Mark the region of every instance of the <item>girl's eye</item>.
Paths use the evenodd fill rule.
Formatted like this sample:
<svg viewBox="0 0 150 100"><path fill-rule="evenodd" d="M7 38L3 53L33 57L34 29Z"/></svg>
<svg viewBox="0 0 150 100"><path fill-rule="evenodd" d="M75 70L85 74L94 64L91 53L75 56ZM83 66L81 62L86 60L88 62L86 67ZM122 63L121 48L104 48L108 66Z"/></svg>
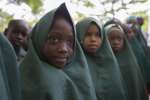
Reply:
<svg viewBox="0 0 150 100"><path fill-rule="evenodd" d="M59 39L56 37L50 37L49 36L48 41L50 44L55 44L59 42Z"/></svg>
<svg viewBox="0 0 150 100"><path fill-rule="evenodd" d="M92 34L93 33L87 32L85 36L91 36Z"/></svg>
<svg viewBox="0 0 150 100"><path fill-rule="evenodd" d="M101 37L101 35L98 31L96 34L97 37Z"/></svg>

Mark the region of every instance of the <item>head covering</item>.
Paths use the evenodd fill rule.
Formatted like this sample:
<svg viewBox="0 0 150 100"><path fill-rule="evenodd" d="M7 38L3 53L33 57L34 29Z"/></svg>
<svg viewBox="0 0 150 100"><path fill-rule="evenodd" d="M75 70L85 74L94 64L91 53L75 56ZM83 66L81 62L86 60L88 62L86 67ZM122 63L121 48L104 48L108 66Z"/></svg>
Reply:
<svg viewBox="0 0 150 100"><path fill-rule="evenodd" d="M130 16L126 19L126 23L129 24L137 24L137 17L135 16Z"/></svg>
<svg viewBox="0 0 150 100"><path fill-rule="evenodd" d="M16 58L15 51L14 52L13 48L6 38L0 33L0 100L20 100L20 89L19 80L19 76Z"/></svg>
<svg viewBox="0 0 150 100"><path fill-rule="evenodd" d="M150 49L147 44L147 42L143 34L144 34L142 30L139 26L137 26L137 25L133 27L134 33L135 33L135 37L140 49L137 49L142 52L144 53L142 53L144 57L144 59L142 57L140 58L144 60L144 67L145 66L143 70L145 70L144 75L145 73L146 83L147 81L150 86L150 76L149 78L150 70L150 61L149 63L150 57Z"/></svg>
<svg viewBox="0 0 150 100"><path fill-rule="evenodd" d="M113 30L114 30L120 34L122 34L124 37L124 48L120 51L116 53L115 54L116 57L119 64L120 68L121 71L125 82L126 88L128 95L128 100L148 100L148 96L147 96L145 88L145 84L142 76L141 71L132 50L128 42L128 40L127 40L121 27L117 25L113 24L112 24L108 26L107 25L105 32L106 30L106 34L109 35L112 29Z"/></svg>
<svg viewBox="0 0 150 100"><path fill-rule="evenodd" d="M145 50L147 43L143 35L140 25L138 23L137 17L135 16L129 16L126 21L127 24L133 24L133 29L135 33L137 39Z"/></svg>
<svg viewBox="0 0 150 100"><path fill-rule="evenodd" d="M81 45L82 45L82 42L88 28L90 24L94 22L98 27L100 31L102 40L102 44L101 46L96 53L92 55L85 52L85 53L87 60L89 68L91 73L95 88L96 93L98 100L126 100L126 98L124 90L124 86L122 82L121 73L120 74L119 68L113 54L109 44L108 45L108 41L103 33L103 29L101 24L96 20L93 18L85 18L85 19L77 23L76 28L77 32L77 36L79 40Z"/></svg>
<svg viewBox="0 0 150 100"><path fill-rule="evenodd" d="M145 82L148 84L150 84L150 76L149 78L150 74L150 66L149 59L147 59L147 55L144 51L144 50L140 44L136 37L131 38L133 39L128 39L128 40L131 45L133 51L135 55L139 65L144 77ZM130 24L129 26L128 24L128 28L131 28Z"/></svg>
<svg viewBox="0 0 150 100"><path fill-rule="evenodd" d="M122 24L120 20L116 18L111 18L113 19L109 19L109 20L105 22L104 27L105 27L110 24L114 24L113 23L121 25Z"/></svg>
<svg viewBox="0 0 150 100"><path fill-rule="evenodd" d="M142 26L144 23L144 18L141 16L137 16L137 21L140 26Z"/></svg>
<svg viewBox="0 0 150 100"><path fill-rule="evenodd" d="M35 26L33 29L32 33L32 37L29 44L29 48L28 52L20 66L21 75L22 81L22 99L25 100L96 100L96 95L95 97L94 89L86 62L84 56L80 47L77 41L76 40L75 32L73 22L66 7L64 3L61 5L56 9L48 13L43 17L41 19ZM74 41L75 45L74 46L75 51L70 61L64 68L65 69L59 69L52 65L48 64L48 63L43 61L43 57L41 51L40 51L47 36L50 28L51 27L54 20L56 14L63 16L65 19L69 21L73 28L73 32L75 37Z"/></svg>

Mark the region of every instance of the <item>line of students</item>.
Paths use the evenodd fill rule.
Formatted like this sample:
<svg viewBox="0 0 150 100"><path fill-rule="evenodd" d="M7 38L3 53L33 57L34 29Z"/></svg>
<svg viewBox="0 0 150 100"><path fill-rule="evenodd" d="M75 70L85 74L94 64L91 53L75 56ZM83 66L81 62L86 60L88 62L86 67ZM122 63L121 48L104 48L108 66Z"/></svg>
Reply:
<svg viewBox="0 0 150 100"><path fill-rule="evenodd" d="M39 20L32 30L31 35L29 39L28 51L26 55L19 65L20 76L17 71L14 75L10 76L4 75L6 74L10 74L6 72L1 74L0 80L2 80L0 83L0 100L148 100L148 95L145 81L143 77L150 74L148 73L145 75L141 70L139 66L140 65L134 54L135 51L131 49L130 45L125 35L124 27L119 24L115 23L109 23L104 27L100 22L93 18L86 18L78 22L75 28L74 24L66 7L65 4L61 4L59 7L49 12ZM15 78L15 83L11 83L11 77ZM9 67L14 66L16 71L16 65L9 65ZM1 66L1 71L4 72L3 68ZM150 75L145 79L149 80ZM19 82L18 76L21 78ZM11 92L6 92L7 89ZM2 59L5 56L1 56ZM5 62L4 65L8 65ZM8 84L4 83L8 81ZM9 59L14 59L13 57ZM9 71L11 70L5 69Z"/></svg>

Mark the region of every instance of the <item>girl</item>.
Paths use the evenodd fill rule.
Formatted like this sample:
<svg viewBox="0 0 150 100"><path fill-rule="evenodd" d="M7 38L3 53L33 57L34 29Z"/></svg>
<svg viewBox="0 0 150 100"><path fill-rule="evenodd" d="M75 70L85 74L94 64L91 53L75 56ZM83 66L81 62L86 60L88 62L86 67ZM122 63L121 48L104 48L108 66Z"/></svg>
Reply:
<svg viewBox="0 0 150 100"><path fill-rule="evenodd" d="M135 36L135 34L132 28L134 26L131 24L127 24L125 27L125 29L127 37L128 40L131 45L132 49L133 50L139 65L140 65L141 70L143 74L144 78L145 81L147 86L147 89L150 93L150 88L149 90L150 84L150 76L149 78L150 74L150 65L148 61L147 56L144 51L144 50Z"/></svg>
<svg viewBox="0 0 150 100"><path fill-rule="evenodd" d="M148 97L145 90L145 84L142 76L141 71L133 53L127 40L122 29L119 25L115 24L111 24L107 26L105 31L108 36L108 38L114 53L116 57L120 67L120 69L122 73L123 77L125 81L126 88L128 95L128 100L148 100Z"/></svg>
<svg viewBox="0 0 150 100"><path fill-rule="evenodd" d="M76 27L78 39L83 49L87 59L89 67L91 73L95 88L96 94L98 100L126 100L126 98L122 82L122 80L118 65L117 64L113 54L110 47L108 43L108 41L103 33L103 29L99 22L96 20L92 18L85 18L85 19L77 23Z"/></svg>
<svg viewBox="0 0 150 100"><path fill-rule="evenodd" d="M96 98L91 78L89 75L89 71L83 54L81 49L76 40L76 37L73 22L65 5L66 4L62 4L62 5L48 13L43 17L41 19L35 26L32 31L32 34L29 45L29 50L25 58L21 64L20 67L21 74L22 80L22 96L23 100L96 100Z"/></svg>

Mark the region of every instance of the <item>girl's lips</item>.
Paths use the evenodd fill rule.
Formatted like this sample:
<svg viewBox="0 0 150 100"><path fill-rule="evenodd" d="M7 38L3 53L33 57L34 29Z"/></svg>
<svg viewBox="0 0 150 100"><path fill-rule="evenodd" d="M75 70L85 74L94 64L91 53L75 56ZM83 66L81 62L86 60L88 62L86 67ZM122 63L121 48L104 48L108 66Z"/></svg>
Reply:
<svg viewBox="0 0 150 100"><path fill-rule="evenodd" d="M68 62L67 61L67 57L58 57L54 59L57 60L55 61L62 63Z"/></svg>
<svg viewBox="0 0 150 100"><path fill-rule="evenodd" d="M92 49L99 47L96 45L88 45L89 48L94 48Z"/></svg>

